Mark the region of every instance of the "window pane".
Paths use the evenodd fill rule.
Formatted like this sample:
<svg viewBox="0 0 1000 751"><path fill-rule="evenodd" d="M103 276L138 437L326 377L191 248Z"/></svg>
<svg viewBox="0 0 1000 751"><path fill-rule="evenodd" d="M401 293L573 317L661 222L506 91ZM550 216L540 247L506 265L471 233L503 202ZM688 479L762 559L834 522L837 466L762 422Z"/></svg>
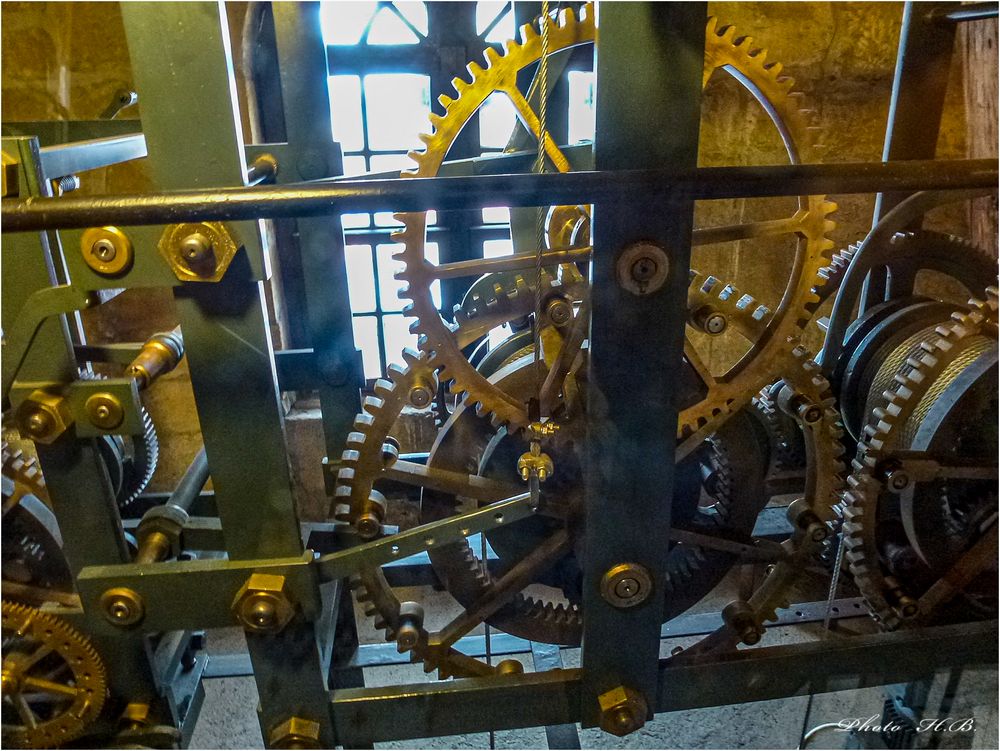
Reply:
<svg viewBox="0 0 1000 751"><path fill-rule="evenodd" d="M482 209L482 219L485 224L509 224L510 220L510 210L506 207L489 207Z"/></svg>
<svg viewBox="0 0 1000 751"><path fill-rule="evenodd" d="M569 71L568 76L568 135L569 143L577 143L583 141L593 141L595 132L594 87L594 72L578 71Z"/></svg>
<svg viewBox="0 0 1000 751"><path fill-rule="evenodd" d="M353 213L351 214L341 214L342 227L346 229L363 228L367 228L370 224L370 215L361 213L362 214Z"/></svg>
<svg viewBox="0 0 1000 751"><path fill-rule="evenodd" d="M353 327L355 346L361 348L364 374L366 379L373 379L381 377L382 373L377 332L377 318L373 316L354 316L353 321Z"/></svg>
<svg viewBox="0 0 1000 751"><path fill-rule="evenodd" d="M402 360L401 353L406 348L416 348L417 342L417 335L409 332L409 327L417 319L410 317L405 317L400 314L391 314L383 317L383 333L385 344L386 362L398 362Z"/></svg>
<svg viewBox="0 0 1000 751"><path fill-rule="evenodd" d="M356 313L365 312L371 312L375 310L375 298L374 271L372 267L371 249L370 245L347 245L345 249L345 260L348 279L348 289L352 312Z"/></svg>
<svg viewBox="0 0 1000 751"><path fill-rule="evenodd" d="M496 348L512 335L512 331L509 324L505 324L501 326L491 329L488 333L489 349L492 350Z"/></svg>
<svg viewBox="0 0 1000 751"><path fill-rule="evenodd" d="M353 45L359 42L364 29L376 8L377 4L374 0L363 1L353 0L338 2L328 0L320 4L320 17L322 33L325 45Z"/></svg>
<svg viewBox="0 0 1000 751"><path fill-rule="evenodd" d="M507 95L498 92L490 95L480 108L479 113L480 145L484 148L502 148L506 146L513 132L516 121L516 110Z"/></svg>
<svg viewBox="0 0 1000 751"><path fill-rule="evenodd" d="M425 245L425 257L427 261L435 265L439 264L439 250L438 243L428 242ZM442 306L441 289L441 284L440 280L435 280L431 285L431 290L432 298L436 308L440 310Z"/></svg>
<svg viewBox="0 0 1000 751"><path fill-rule="evenodd" d="M476 16L477 35L482 35L498 15L503 13L503 15L485 38L485 42L504 42L515 37L515 25L514 16L510 11L509 2L499 1L483 1L477 3Z"/></svg>
<svg viewBox="0 0 1000 751"><path fill-rule="evenodd" d="M367 40L369 44L376 45L415 44L419 42L419 38L394 11L386 6L377 14L369 32Z"/></svg>
<svg viewBox="0 0 1000 751"><path fill-rule="evenodd" d="M426 122L430 110L430 93L429 76L417 74L398 73L394 74L374 74L366 76L364 80L369 148L376 150L402 150L422 147L413 122Z"/></svg>
<svg viewBox="0 0 1000 751"><path fill-rule="evenodd" d="M428 16L425 2L418 2L407 0L402 0L394 3L394 5L400 12L417 30L421 35L426 36L428 32Z"/></svg>
<svg viewBox="0 0 1000 751"><path fill-rule="evenodd" d="M483 242L483 257L487 259L508 256L513 254L513 247L511 239L502 239L500 240L488 240Z"/></svg>
<svg viewBox="0 0 1000 751"><path fill-rule="evenodd" d="M404 268L403 261L393 257L405 247L401 244L379 244L376 249L377 259L379 291L381 306L383 311L401 311L404 305L398 294L403 287L405 283L394 278L394 274Z"/></svg>
<svg viewBox="0 0 1000 751"><path fill-rule="evenodd" d="M343 156L343 162L344 174L347 176L364 174L367 171L364 156Z"/></svg>
<svg viewBox="0 0 1000 751"><path fill-rule="evenodd" d="M397 154L378 154L370 156L371 171L375 173L406 170L416 168L416 164L413 159L409 157L404 153Z"/></svg>
<svg viewBox="0 0 1000 751"><path fill-rule="evenodd" d="M361 103L361 89L360 78L355 75L336 75L328 78L334 141L339 141L345 151L356 151L364 149Z"/></svg>

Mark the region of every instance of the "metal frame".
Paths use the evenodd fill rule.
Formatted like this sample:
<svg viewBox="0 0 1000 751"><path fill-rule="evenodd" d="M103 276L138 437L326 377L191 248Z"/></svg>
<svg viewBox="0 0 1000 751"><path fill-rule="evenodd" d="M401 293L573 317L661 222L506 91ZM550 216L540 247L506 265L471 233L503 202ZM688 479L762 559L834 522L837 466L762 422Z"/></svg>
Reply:
<svg viewBox="0 0 1000 751"><path fill-rule="evenodd" d="M482 208L501 194L506 205L526 207L564 202L597 203L593 260L600 295L595 300L591 383L617 410L606 414L593 406L594 461L607 460L609 467L588 477L588 512L610 522L590 531L587 573L592 585L609 564L625 559L661 572L661 551L643 543L669 531L669 511L650 500L670 484L671 462L636 461L636 456L669 457L673 442L640 426L668 421L676 408L660 399L670 388L663 365L680 352L684 274L674 274L660 294L630 298L613 282L620 245L640 239L666 248L672 267L688 268L691 201L701 198L828 193L996 188L997 160L971 160L699 169L695 165L704 4L612 4L602 9L602 49L597 61L599 87L596 171L545 175L480 175L525 155L470 162L467 176L418 180L318 180L338 174L340 154L331 144L325 85L315 89L325 72L313 5L280 7L274 17L288 142L244 147L239 134L224 6L211 3L125 4L123 13L143 108L143 136L54 150L48 164L33 138L3 141L20 156L22 200L3 199L4 263L18 267L19 293L4 289L4 319L11 321L32 291L89 277L63 265L55 229L110 224L124 226L296 216L313 348L274 358L260 286L268 274L268 253L253 224L242 225L245 250L218 285L182 284L136 266L142 284L174 287L215 491L197 502L221 521L189 525L200 547L224 547L230 557L134 565L95 440L66 437L38 451L57 517L70 529L65 547L80 588L81 608L59 610L91 634L101 652L116 655L109 665L113 693L122 700L147 701L188 732L197 713L204 661L181 679L175 665L196 628L232 624L231 597L253 572L283 572L304 614L276 636L248 635L250 662L262 700L260 720L263 737L291 715L319 722L321 744L361 747L376 741L539 725L596 724L596 695L621 683L645 695L650 713L898 682L942 666L996 664L996 623L965 624L658 662L662 628L655 608L617 611L589 592L584 668L375 689L362 687L358 668L377 650L358 650L342 579L357 566L424 549L427 527L363 545L334 533L329 553L318 558L304 549L290 494L278 381L281 371L320 389L328 455L336 458L357 407L360 380L342 264L334 260L342 239L336 212ZM141 140L160 188L179 192L148 196L50 199L45 174L90 165L140 155ZM38 322L15 380L69 383L79 353L93 354L58 312ZM143 630L124 631L107 623L97 603L102 592L125 583L152 604L146 627L163 632L163 660L150 662ZM522 496L434 526L438 541L509 522L531 510ZM637 112L623 122L611 91L627 97L630 85L672 91L670 108ZM243 188L248 155L273 150L286 168L277 187ZM653 311L669 323L638 352L622 352L613 334ZM631 161L627 147L652 121L676 134L652 160ZM620 65L636 49L635 27L648 56L671 64L650 65L651 82ZM197 111L201 141L192 144L188 124L177 121L177 110ZM633 205L637 194L670 208L655 218ZM154 688L161 677L185 696L157 696ZM142 226L136 237L155 240L160 228ZM199 34L164 34L164 28L198 28ZM553 656L539 653L535 665L556 665ZM238 388L244 399L235 410L229 395ZM616 400L624 382L637 391ZM617 359L630 360L627 381ZM657 44L665 34L677 44Z"/></svg>

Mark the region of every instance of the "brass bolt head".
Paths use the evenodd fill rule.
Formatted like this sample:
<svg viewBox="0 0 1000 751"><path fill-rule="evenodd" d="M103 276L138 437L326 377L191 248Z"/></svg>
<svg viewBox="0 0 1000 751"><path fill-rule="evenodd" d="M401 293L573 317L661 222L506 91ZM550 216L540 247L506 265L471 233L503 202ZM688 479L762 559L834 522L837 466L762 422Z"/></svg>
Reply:
<svg viewBox="0 0 1000 751"><path fill-rule="evenodd" d="M619 608L628 608L636 606L646 601L653 592L653 581L647 569L639 564L633 563L622 563L614 566L606 572L602 578L600 586L602 597L610 604Z"/></svg>
<svg viewBox="0 0 1000 751"><path fill-rule="evenodd" d="M85 403L85 408L90 422L96 427L102 430L113 430L121 425L124 420L124 408L119 399L111 393L102 392L90 396Z"/></svg>
<svg viewBox="0 0 1000 751"><path fill-rule="evenodd" d="M112 624L119 627L126 628L139 624L145 616L145 609L143 601L139 594L128 588L121 587L110 589L103 593L100 599L100 605L106 619Z"/></svg>
<svg viewBox="0 0 1000 751"><path fill-rule="evenodd" d="M623 686L619 686L598 696L598 700L601 712L599 723L600 727L607 732L620 737L627 735L642 727L645 723L648 710L648 706L642 694L630 688Z"/></svg>
<svg viewBox="0 0 1000 751"><path fill-rule="evenodd" d="M496 669L498 674L503 675L518 675L524 673L524 667L522 663L515 659L505 659L497 664Z"/></svg>
<svg viewBox="0 0 1000 751"><path fill-rule="evenodd" d="M295 606L286 590L286 576L255 573L250 576L234 597L232 608L234 614L246 630L259 633L272 633L280 631L291 621L295 613Z"/></svg>
<svg viewBox="0 0 1000 751"><path fill-rule="evenodd" d="M182 257L192 266L206 263L211 260L213 248L211 240L202 233L195 232L182 239L179 246Z"/></svg>
<svg viewBox="0 0 1000 751"><path fill-rule="evenodd" d="M638 242L627 246L620 252L616 264L616 275L619 286L636 295L641 296L655 292L663 287L669 275L669 257L664 249L650 242Z"/></svg>
<svg viewBox="0 0 1000 751"><path fill-rule="evenodd" d="M409 403L415 408L422 409L430 405L433 398L433 394L430 388L425 385L417 385L410 390L409 395Z"/></svg>
<svg viewBox="0 0 1000 751"><path fill-rule="evenodd" d="M81 254L88 267L101 276L114 277L124 274L131 268L134 260L134 249L128 236L119 228L110 226L86 229L82 234L80 244Z"/></svg>
<svg viewBox="0 0 1000 751"><path fill-rule="evenodd" d="M51 444L61 436L74 422L73 414L66 399L60 396L51 394L41 390L35 390L19 406L17 412L17 425L22 434L38 443Z"/></svg>
<svg viewBox="0 0 1000 751"><path fill-rule="evenodd" d="M550 301L546 308L546 313L550 322L557 327L562 327L569 323L573 317L572 305L566 300L561 298L557 298Z"/></svg>
<svg viewBox="0 0 1000 751"><path fill-rule="evenodd" d="M217 222L174 224L165 230L158 243L159 252L179 280L187 282L217 282L222 279L240 246L225 224Z"/></svg>
<svg viewBox="0 0 1000 751"><path fill-rule="evenodd" d="M725 315L719 312L715 312L707 317L704 324L704 330L711 335L717 335L722 333L727 327L727 319Z"/></svg>
<svg viewBox="0 0 1000 751"><path fill-rule="evenodd" d="M296 748L320 748L320 723L296 716L292 716L274 728L269 735L269 746L273 748L285 749Z"/></svg>

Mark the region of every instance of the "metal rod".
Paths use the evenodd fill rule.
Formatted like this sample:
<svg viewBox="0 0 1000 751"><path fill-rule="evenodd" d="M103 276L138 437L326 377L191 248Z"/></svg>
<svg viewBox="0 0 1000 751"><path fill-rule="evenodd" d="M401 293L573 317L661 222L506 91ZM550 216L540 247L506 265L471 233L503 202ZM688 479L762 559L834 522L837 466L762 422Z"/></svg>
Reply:
<svg viewBox="0 0 1000 751"><path fill-rule="evenodd" d="M190 510L193 503L208 480L209 474L209 468L206 451L203 446L187 469L166 504L179 507L186 512Z"/></svg>
<svg viewBox="0 0 1000 751"><path fill-rule="evenodd" d="M638 194L647 194L654 202L677 198L718 199L760 196L783 196L996 187L998 180L998 160L983 159L793 165L758 167L709 167L682 174L671 170L606 171L362 181L270 187L208 189L148 195L122 195L93 198L52 198L4 199L0 211L3 232L113 225L169 224L184 221L229 221L262 218L314 216L337 212L394 210L417 211L432 209L479 209L490 205L527 206L604 202L630 202Z"/></svg>
<svg viewBox="0 0 1000 751"><path fill-rule="evenodd" d="M1000 5L996 2L981 2L979 3L968 3L955 8L949 9L938 8L929 15L933 21L953 23L982 20L997 18Z"/></svg>

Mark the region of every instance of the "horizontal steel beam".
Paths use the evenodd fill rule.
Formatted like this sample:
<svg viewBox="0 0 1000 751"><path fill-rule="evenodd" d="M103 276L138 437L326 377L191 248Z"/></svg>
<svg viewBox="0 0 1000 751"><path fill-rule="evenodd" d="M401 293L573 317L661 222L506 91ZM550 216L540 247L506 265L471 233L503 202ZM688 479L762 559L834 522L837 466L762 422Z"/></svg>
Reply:
<svg viewBox="0 0 1000 751"><path fill-rule="evenodd" d="M947 667L980 664L995 666L997 661L996 620L788 645L745 650L688 661L661 661L656 712L664 712L899 683ZM579 721L581 671L576 669L412 685L338 690L332 693L332 713L345 748L355 740L381 741L561 724Z"/></svg>
<svg viewBox="0 0 1000 751"><path fill-rule="evenodd" d="M40 151L43 173L47 179L53 179L146 157L147 151L145 137L139 133L135 134L108 137L43 147Z"/></svg>
<svg viewBox="0 0 1000 751"><path fill-rule="evenodd" d="M52 198L4 199L0 211L3 232L113 225L166 224L195 221L230 221L263 218L318 216L333 212L447 209L478 209L499 203L510 206L531 206L559 204L632 201L637 194L645 194L653 203L681 198L708 199L942 189L995 189L998 181L997 159L974 160L938 160L874 163L811 164L756 167L710 167L683 174L668 170L604 171L410 179L305 183L285 186L197 190L148 195L124 195L89 198Z"/></svg>

